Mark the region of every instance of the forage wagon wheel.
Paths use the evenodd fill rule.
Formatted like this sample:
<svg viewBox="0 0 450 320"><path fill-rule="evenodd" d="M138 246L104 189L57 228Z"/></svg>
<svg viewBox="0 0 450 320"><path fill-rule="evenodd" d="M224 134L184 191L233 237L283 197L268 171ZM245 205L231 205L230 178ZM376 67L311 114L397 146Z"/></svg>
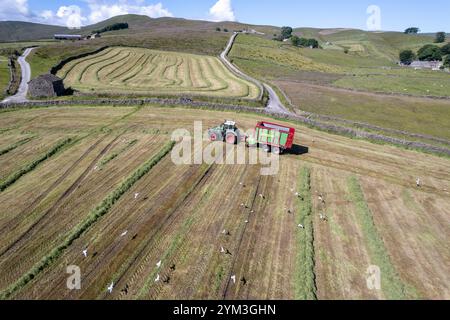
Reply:
<svg viewBox="0 0 450 320"><path fill-rule="evenodd" d="M227 144L234 144L232 145L236 144L237 139L235 135L232 133L228 133L225 140Z"/></svg>
<svg viewBox="0 0 450 320"><path fill-rule="evenodd" d="M272 148L272 153L278 155L280 155L282 152L281 148L274 146Z"/></svg>
<svg viewBox="0 0 450 320"><path fill-rule="evenodd" d="M271 151L271 147L269 145L265 144L262 146L263 151L267 153L269 153Z"/></svg>

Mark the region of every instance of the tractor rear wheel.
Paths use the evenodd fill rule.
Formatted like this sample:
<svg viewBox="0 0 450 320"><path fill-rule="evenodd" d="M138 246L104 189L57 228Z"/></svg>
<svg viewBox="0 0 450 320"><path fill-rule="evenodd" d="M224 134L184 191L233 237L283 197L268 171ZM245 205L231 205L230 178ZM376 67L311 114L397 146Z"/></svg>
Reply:
<svg viewBox="0 0 450 320"><path fill-rule="evenodd" d="M226 136L226 143L230 144L234 144L232 145L236 144L236 140L237 140L235 135L231 133L228 133Z"/></svg>

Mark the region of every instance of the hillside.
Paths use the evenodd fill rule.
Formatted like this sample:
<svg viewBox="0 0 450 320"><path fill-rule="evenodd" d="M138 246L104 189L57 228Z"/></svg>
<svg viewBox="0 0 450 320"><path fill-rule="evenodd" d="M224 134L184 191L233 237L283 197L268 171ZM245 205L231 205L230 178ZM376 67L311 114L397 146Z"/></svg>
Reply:
<svg viewBox="0 0 450 320"><path fill-rule="evenodd" d="M217 27L226 28L230 30L255 29L260 32L271 34L277 31L280 28L269 26L258 26L243 24L235 22L215 22L196 20L190 20L179 18L158 18L154 19L147 16L141 15L130 14L126 15L117 16L95 24L83 27L79 30L69 29L65 27L25 22L13 21L0 21L0 42L27 41L53 38L54 34L59 33L76 34L87 35L94 31L116 23L128 23L130 29L107 33L110 35L131 35L133 36L152 33L162 33L164 34L176 32L195 32L214 31Z"/></svg>

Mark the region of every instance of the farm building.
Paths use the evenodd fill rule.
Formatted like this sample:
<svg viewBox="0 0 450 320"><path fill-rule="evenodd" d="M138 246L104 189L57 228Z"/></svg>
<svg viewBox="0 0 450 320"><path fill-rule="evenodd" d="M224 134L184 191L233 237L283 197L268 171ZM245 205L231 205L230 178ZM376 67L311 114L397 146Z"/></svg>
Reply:
<svg viewBox="0 0 450 320"><path fill-rule="evenodd" d="M82 36L80 35L75 35L59 34L55 34L54 37L54 39L59 40L81 40L82 38Z"/></svg>
<svg viewBox="0 0 450 320"><path fill-rule="evenodd" d="M64 95L65 91L64 85L62 80L54 75L50 74L46 74L38 77L34 79L29 82L29 92L30 96L35 98L42 97L52 97Z"/></svg>
<svg viewBox="0 0 450 320"><path fill-rule="evenodd" d="M425 69L440 70L442 63L441 61L413 61L410 66L411 68L420 69Z"/></svg>

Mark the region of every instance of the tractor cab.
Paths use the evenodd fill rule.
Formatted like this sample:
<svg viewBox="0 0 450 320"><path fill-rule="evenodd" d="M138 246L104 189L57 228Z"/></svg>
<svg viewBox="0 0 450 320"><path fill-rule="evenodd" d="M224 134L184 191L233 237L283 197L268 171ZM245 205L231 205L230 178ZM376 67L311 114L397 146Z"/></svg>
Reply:
<svg viewBox="0 0 450 320"><path fill-rule="evenodd" d="M219 141L226 142L230 144L235 144L241 141L242 137L240 131L237 127L234 121L227 120L219 126L208 130L208 134L210 141Z"/></svg>

